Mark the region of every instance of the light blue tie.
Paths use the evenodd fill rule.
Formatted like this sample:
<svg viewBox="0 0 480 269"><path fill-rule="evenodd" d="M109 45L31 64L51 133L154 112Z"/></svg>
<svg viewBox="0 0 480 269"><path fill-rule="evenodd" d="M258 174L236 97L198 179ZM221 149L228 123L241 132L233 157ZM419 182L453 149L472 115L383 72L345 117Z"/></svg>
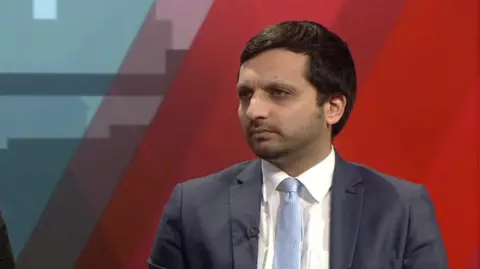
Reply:
<svg viewBox="0 0 480 269"><path fill-rule="evenodd" d="M281 182L277 189L281 192L285 192L285 197L283 206L280 212L278 226L276 234L274 258L274 269L301 269L303 231L302 210L298 193L299 185L298 179L288 178Z"/></svg>

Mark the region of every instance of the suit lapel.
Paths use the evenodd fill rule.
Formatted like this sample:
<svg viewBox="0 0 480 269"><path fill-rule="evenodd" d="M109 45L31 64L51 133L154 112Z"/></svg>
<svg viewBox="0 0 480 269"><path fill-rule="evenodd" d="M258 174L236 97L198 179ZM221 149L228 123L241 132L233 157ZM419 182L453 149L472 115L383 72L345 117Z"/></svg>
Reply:
<svg viewBox="0 0 480 269"><path fill-rule="evenodd" d="M256 268L257 264L258 242L258 230L260 223L261 195L262 195L262 181L261 162L257 160L248 164L242 172L238 176L235 183L230 188L230 218L233 254L233 263L235 269L249 269Z"/></svg>
<svg viewBox="0 0 480 269"><path fill-rule="evenodd" d="M351 268L359 228L363 205L363 200L365 189L361 183L362 179L355 166L345 161L337 154L334 173L334 177L332 186L331 215L330 248L330 269L344 269Z"/></svg>

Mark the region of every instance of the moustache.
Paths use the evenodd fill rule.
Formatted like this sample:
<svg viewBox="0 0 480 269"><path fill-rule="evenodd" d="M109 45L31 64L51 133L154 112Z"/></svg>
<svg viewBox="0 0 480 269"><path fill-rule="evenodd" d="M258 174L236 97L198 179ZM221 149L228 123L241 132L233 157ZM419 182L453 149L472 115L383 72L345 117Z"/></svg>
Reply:
<svg viewBox="0 0 480 269"><path fill-rule="evenodd" d="M254 121L249 125L248 129L248 133L251 134L259 133L264 132L278 133L278 131L272 126L268 124L256 122Z"/></svg>

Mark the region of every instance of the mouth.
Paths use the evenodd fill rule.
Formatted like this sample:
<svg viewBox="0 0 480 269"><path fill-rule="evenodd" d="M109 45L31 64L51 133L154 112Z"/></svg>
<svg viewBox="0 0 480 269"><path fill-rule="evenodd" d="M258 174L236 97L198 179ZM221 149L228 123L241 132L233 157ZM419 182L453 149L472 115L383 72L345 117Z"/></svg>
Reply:
<svg viewBox="0 0 480 269"><path fill-rule="evenodd" d="M257 130L250 131L250 135L252 138L261 139L266 139L270 138L276 134L272 131L268 130L261 130L259 129Z"/></svg>
<svg viewBox="0 0 480 269"><path fill-rule="evenodd" d="M271 130L267 129L253 129L249 130L249 133L252 134L269 133L275 133Z"/></svg>

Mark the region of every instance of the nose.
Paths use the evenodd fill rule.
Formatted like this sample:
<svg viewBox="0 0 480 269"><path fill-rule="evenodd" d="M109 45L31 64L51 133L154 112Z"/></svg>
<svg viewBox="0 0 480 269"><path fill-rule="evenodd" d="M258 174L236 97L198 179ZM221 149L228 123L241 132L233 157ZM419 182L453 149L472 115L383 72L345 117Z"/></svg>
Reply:
<svg viewBox="0 0 480 269"><path fill-rule="evenodd" d="M257 92L251 97L251 98L246 109L245 113L248 118L252 120L254 119L258 119L267 118L267 117L269 113L269 106L268 101L263 98L261 93Z"/></svg>

